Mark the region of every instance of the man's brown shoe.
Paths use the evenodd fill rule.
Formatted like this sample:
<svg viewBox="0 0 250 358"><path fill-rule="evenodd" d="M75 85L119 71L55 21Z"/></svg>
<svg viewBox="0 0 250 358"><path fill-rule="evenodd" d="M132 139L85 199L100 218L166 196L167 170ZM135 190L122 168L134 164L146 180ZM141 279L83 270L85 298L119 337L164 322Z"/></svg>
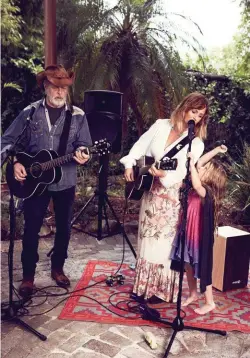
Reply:
<svg viewBox="0 0 250 358"><path fill-rule="evenodd" d="M30 277L32 278L23 278L23 279L18 291L20 295L20 296L24 297L28 297L32 295L35 286L34 285L34 278Z"/></svg>
<svg viewBox="0 0 250 358"><path fill-rule="evenodd" d="M57 285L64 288L70 286L70 281L66 275L64 274L63 269L52 269L51 272L51 278L55 280Z"/></svg>

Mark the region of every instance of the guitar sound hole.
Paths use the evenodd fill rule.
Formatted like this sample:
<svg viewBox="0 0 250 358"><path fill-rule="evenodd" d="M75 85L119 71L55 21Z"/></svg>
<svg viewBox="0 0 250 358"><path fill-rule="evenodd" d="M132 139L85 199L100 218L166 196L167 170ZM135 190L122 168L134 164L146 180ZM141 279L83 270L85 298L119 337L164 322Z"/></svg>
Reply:
<svg viewBox="0 0 250 358"><path fill-rule="evenodd" d="M33 163L30 168L30 174L33 176L31 177L38 178L42 175L42 170L41 166L39 162L35 162L37 163Z"/></svg>

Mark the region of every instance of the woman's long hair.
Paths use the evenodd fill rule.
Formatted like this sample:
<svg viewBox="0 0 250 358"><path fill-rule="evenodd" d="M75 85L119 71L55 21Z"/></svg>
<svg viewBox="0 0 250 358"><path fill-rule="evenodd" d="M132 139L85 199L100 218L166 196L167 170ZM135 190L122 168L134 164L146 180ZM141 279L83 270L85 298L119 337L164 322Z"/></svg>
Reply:
<svg viewBox="0 0 250 358"><path fill-rule="evenodd" d="M209 160L209 165L207 174L204 178L204 180L201 179L202 183L203 184L204 184L209 191L212 196L214 204L214 214L215 228L218 224L218 215L222 200L225 194L226 183L227 179L227 175L225 170L222 164L214 159Z"/></svg>
<svg viewBox="0 0 250 358"><path fill-rule="evenodd" d="M200 110L206 108L206 111L202 119L195 127L195 135L201 139L205 139L207 134L207 125L209 113L209 102L205 96L198 92L194 92L185 97L181 103L177 107L173 112L171 116L171 122L173 126L174 124L175 129L181 133L185 130L187 125L184 121L184 117L186 113L190 110L194 109L198 109Z"/></svg>

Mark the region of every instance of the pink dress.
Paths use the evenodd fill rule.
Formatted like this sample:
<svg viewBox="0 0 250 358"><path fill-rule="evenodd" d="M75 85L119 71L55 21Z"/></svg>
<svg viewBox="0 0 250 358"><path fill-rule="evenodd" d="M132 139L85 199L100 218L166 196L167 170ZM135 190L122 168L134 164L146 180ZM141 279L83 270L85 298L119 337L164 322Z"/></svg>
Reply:
<svg viewBox="0 0 250 358"><path fill-rule="evenodd" d="M201 198L194 190L190 190L188 198L187 223L186 228L186 237L184 255L184 261L191 264L194 269L195 277L199 279L199 270L200 250L200 246L202 230L203 207ZM181 256L181 246L179 240L179 231L173 243L173 247L170 255L171 259L179 261ZM181 225L181 219L179 224Z"/></svg>

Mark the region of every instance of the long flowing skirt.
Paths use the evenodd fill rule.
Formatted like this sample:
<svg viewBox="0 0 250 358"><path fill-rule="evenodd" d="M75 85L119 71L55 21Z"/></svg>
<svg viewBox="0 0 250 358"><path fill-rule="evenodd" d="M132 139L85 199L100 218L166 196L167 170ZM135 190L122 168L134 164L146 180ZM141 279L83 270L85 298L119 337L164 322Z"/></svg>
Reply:
<svg viewBox="0 0 250 358"><path fill-rule="evenodd" d="M178 287L178 273L170 269L171 262L170 258L170 254L173 241L176 235L178 225L180 208L179 197L179 190L182 183L176 184L169 188L165 188L160 184L159 180L155 180L152 190L144 195L141 205L139 219L138 242L138 257L136 267L136 276L133 291L139 296L143 295L147 299L154 295L162 299L167 302L171 302L175 301Z"/></svg>

